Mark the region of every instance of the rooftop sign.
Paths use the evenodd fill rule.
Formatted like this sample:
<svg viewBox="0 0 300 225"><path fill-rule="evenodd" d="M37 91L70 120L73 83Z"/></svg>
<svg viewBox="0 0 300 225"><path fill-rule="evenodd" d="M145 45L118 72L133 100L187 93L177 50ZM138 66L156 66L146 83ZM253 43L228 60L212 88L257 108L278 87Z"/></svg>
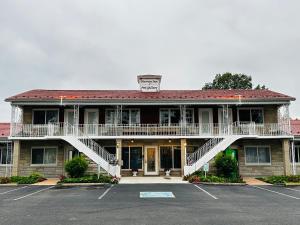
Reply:
<svg viewBox="0 0 300 225"><path fill-rule="evenodd" d="M137 78L140 86L140 90L143 92L158 92L160 91L161 75L139 75Z"/></svg>

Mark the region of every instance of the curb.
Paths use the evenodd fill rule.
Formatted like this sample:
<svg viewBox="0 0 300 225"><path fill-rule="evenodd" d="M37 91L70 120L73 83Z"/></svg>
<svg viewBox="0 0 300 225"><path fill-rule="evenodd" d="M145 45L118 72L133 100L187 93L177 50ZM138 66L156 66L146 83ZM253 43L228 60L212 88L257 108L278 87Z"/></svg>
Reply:
<svg viewBox="0 0 300 225"><path fill-rule="evenodd" d="M192 183L195 184L201 184L206 185L210 185L214 186L212 185L219 186L245 186L248 184L244 183L218 183L210 182L212 183L208 182L200 182L196 183Z"/></svg>
<svg viewBox="0 0 300 225"><path fill-rule="evenodd" d="M300 186L300 183L285 183L284 186L289 187L295 187Z"/></svg>
<svg viewBox="0 0 300 225"><path fill-rule="evenodd" d="M24 184L11 183L7 183L9 184L0 184L0 187L12 187L21 186Z"/></svg>
<svg viewBox="0 0 300 225"><path fill-rule="evenodd" d="M108 183L59 183L54 186L59 187L81 187L96 186L103 186L107 184Z"/></svg>

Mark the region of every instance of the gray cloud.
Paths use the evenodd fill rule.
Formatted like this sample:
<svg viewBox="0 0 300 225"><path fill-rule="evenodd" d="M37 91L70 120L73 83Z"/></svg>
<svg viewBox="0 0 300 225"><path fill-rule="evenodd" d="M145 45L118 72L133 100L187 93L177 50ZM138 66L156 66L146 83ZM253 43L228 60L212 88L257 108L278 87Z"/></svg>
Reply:
<svg viewBox="0 0 300 225"><path fill-rule="evenodd" d="M261 0L241 1L162 0L142 1L138 0L116 1L64 1L60 0L50 1L25 1L3 0L0 5L0 99L32 88L69 89L137 89L136 75L146 73L163 74L162 89L200 89L204 83L212 80L214 74L228 71L246 73L253 76L254 82L266 84L270 89L288 94L300 98L300 93L297 89L300 80L299 76L300 32L299 28L300 12L300 1ZM0 121L10 120L10 109L9 104L2 102L0 106ZM291 108L292 116L300 115L300 105L294 102Z"/></svg>

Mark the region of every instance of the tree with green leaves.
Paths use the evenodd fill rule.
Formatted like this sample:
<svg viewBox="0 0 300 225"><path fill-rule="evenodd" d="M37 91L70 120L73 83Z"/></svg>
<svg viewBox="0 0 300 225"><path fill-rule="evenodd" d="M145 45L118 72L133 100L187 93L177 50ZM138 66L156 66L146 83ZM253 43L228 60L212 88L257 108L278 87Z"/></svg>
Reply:
<svg viewBox="0 0 300 225"><path fill-rule="evenodd" d="M204 90L211 89L225 89L223 90L230 89L251 89L253 88L252 77L244 74L233 74L229 72L228 72L221 74L217 74L214 79L213 82L207 83L205 84L203 88ZM266 89L265 85L258 85L254 88L257 89Z"/></svg>

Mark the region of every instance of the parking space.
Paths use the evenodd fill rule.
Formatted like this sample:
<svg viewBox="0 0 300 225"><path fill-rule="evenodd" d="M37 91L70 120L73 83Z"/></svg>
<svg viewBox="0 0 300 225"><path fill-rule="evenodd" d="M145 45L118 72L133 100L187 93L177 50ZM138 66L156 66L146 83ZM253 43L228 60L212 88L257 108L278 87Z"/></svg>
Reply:
<svg viewBox="0 0 300 225"><path fill-rule="evenodd" d="M291 188L270 186L266 187L238 186L218 186L183 184L151 184L127 185L115 185L80 187L70 187L58 188L51 186L0 187L0 211L1 225L51 224L146 224L198 224L202 223L213 224L280 224L298 225L300 218L300 190L297 186Z"/></svg>

